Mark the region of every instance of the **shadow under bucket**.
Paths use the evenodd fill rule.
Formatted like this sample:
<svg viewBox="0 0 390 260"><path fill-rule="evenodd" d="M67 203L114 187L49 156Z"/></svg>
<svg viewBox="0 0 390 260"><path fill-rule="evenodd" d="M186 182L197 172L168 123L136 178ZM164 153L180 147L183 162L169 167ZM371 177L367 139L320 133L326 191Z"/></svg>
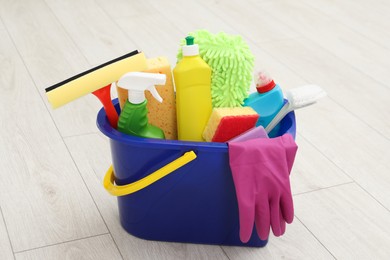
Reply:
<svg viewBox="0 0 390 260"><path fill-rule="evenodd" d="M267 240L260 240L254 228L251 239L246 243L242 243L239 238L239 230L238 207L234 185L229 165L228 148L226 143L196 142L139 138L121 133L111 127L103 108L97 115L97 125L100 131L109 138L114 172L116 188L133 183L149 175L169 163L181 157L187 152L192 151L196 154L196 158L188 163L150 185L131 194L117 197L121 224L128 233L140 238L150 240L207 244L262 247L267 244ZM291 112L282 120L279 135L286 133L292 134L295 139L295 114ZM119 110L118 100L114 100L117 110Z"/></svg>

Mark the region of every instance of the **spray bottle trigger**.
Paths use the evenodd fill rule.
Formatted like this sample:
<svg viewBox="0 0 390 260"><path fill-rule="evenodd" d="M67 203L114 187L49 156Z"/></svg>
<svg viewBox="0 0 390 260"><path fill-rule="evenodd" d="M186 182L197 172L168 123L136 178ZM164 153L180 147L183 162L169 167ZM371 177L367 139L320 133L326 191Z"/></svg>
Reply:
<svg viewBox="0 0 390 260"><path fill-rule="evenodd" d="M151 93L154 98L159 102L162 103L163 99L162 98L159 94L154 85L148 88L148 89Z"/></svg>

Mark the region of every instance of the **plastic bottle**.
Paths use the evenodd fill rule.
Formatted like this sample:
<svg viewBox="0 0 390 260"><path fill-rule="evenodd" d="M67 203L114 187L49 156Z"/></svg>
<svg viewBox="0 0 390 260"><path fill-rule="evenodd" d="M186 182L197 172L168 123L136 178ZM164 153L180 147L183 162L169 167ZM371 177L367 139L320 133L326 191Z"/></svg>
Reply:
<svg viewBox="0 0 390 260"><path fill-rule="evenodd" d="M250 106L259 114L259 118L255 126L260 126L266 127L279 111L282 107L284 103L283 93L279 85L275 84L275 82L270 78L268 74L262 71L257 75L255 79L257 92L250 94L248 98L244 100L244 106ZM279 126L276 126L273 131L268 135L271 137L275 137L278 132Z"/></svg>
<svg viewBox="0 0 390 260"><path fill-rule="evenodd" d="M128 98L119 117L118 124L118 131L131 135L147 138L156 138L165 139L164 131L155 126L148 123L147 110L146 106L147 102L144 91L149 90L154 98L162 103L162 99L153 85L164 85L166 80L166 75L162 74L138 72L130 72L121 77L117 83L120 88L128 89Z"/></svg>
<svg viewBox="0 0 390 260"><path fill-rule="evenodd" d="M211 69L207 63L199 56L199 48L197 44L194 44L194 37L188 36L186 39L186 45L182 47L183 53L183 59L177 64L173 70L174 79L176 88L176 103L178 134L178 140L199 141L204 141L202 134L205 127L211 114L212 109L211 90Z"/></svg>

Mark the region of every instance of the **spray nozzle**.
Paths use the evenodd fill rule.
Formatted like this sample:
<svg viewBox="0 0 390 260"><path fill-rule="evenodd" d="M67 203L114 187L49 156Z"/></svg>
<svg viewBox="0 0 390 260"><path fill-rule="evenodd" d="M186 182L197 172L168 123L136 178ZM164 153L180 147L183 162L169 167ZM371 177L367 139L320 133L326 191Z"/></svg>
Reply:
<svg viewBox="0 0 390 260"><path fill-rule="evenodd" d="M137 72L129 72L122 76L118 81L117 85L122 88L128 89L128 99L130 103L135 104L139 104L145 101L145 96L144 91L149 90L154 98L161 103L162 99L155 87L155 85L164 85L166 81L166 75L164 74L153 73Z"/></svg>

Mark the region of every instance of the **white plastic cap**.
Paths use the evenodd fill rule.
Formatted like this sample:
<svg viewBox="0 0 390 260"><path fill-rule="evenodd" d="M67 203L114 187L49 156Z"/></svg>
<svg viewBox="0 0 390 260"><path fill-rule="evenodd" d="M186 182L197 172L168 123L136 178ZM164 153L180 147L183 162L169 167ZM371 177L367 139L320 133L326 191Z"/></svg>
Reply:
<svg viewBox="0 0 390 260"><path fill-rule="evenodd" d="M194 56L199 55L199 46L196 44L192 45L184 45L182 48L183 56Z"/></svg>
<svg viewBox="0 0 390 260"><path fill-rule="evenodd" d="M183 56L194 56L199 55L199 46L196 44L194 44L194 37L192 36L187 36L186 39L186 45L183 46L182 49Z"/></svg>

